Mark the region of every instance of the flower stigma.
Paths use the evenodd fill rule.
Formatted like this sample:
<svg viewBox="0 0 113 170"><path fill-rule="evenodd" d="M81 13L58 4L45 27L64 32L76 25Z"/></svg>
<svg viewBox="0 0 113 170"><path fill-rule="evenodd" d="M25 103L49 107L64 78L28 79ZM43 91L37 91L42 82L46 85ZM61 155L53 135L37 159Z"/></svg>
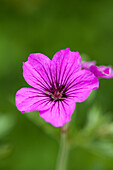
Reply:
<svg viewBox="0 0 113 170"><path fill-rule="evenodd" d="M55 100L56 101L63 99L62 98L62 92L56 91L52 94L51 93L51 98Z"/></svg>
<svg viewBox="0 0 113 170"><path fill-rule="evenodd" d="M44 91L45 94L50 97L50 100L55 101L55 102L61 100L63 100L68 96L65 94L66 90L65 90L63 85L59 85L57 82L56 84L51 86L51 88L46 90L47 91Z"/></svg>

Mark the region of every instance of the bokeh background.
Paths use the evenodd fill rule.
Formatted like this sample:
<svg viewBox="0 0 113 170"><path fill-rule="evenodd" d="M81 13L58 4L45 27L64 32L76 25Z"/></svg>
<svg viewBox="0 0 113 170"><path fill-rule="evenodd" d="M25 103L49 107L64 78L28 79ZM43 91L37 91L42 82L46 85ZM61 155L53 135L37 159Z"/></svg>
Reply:
<svg viewBox="0 0 113 170"><path fill-rule="evenodd" d="M59 128L56 128L46 123L39 117L37 113L22 114L16 109L15 102L15 97L16 91L22 87L28 86L24 80L22 74L22 62L26 61L30 53L40 52L51 58L57 51L68 47L73 51L79 51L83 59L96 60L98 65L113 65L113 0L106 0L58 0L0 0L0 170L54 170L59 146ZM113 79L108 80L102 79L100 81L100 88L93 93L91 95L85 102L78 104L72 118L72 129L69 135L73 140L69 156L68 167L69 170L113 170Z"/></svg>

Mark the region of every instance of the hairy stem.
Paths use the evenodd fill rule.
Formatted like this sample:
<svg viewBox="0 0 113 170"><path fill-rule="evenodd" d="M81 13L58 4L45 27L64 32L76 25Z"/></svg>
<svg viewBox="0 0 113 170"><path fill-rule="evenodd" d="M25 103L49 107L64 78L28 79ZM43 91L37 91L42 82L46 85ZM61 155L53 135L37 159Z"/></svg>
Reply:
<svg viewBox="0 0 113 170"><path fill-rule="evenodd" d="M57 160L56 169L57 170L66 170L67 168L68 157L69 149L67 138L67 134L68 128L67 124L61 128L61 133L60 146Z"/></svg>

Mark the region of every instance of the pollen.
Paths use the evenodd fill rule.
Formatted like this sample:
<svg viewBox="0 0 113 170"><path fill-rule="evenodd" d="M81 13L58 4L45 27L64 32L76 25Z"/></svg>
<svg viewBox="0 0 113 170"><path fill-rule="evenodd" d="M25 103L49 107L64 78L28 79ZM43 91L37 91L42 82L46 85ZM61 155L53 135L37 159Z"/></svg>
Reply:
<svg viewBox="0 0 113 170"><path fill-rule="evenodd" d="M62 98L62 92L56 91L52 94L51 93L51 98L55 100L56 101L63 99Z"/></svg>

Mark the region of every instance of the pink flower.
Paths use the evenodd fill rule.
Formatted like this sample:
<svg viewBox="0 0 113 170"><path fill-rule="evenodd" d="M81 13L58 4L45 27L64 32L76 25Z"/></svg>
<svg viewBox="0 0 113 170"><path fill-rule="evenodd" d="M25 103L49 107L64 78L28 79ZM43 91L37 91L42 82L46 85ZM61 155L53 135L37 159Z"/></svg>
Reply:
<svg viewBox="0 0 113 170"><path fill-rule="evenodd" d="M90 70L93 74L94 73L95 76L99 78L104 78L108 79L113 78L113 71L112 67L108 66L110 67L102 66L104 65L98 66L96 66L96 62L95 61L87 62L83 61L82 64L82 69Z"/></svg>
<svg viewBox="0 0 113 170"><path fill-rule="evenodd" d="M83 61L82 64L82 68L85 69L89 70L92 65L96 65L96 61L92 61L88 62Z"/></svg>
<svg viewBox="0 0 113 170"><path fill-rule="evenodd" d="M77 102L82 102L87 99L90 93L93 89L97 89L99 87L99 83L97 78L90 71L86 70L81 70L81 58L78 52L71 52L69 48L59 51L54 55L52 60L49 59L49 58L42 54L38 53L32 54L28 57L28 61L24 63L23 64L23 75L27 83L34 88L21 88L16 94L16 105L19 111L23 112L38 111L39 111L40 116L47 122L48 122L57 127L62 126L71 120L71 116L74 111L76 103Z"/></svg>

